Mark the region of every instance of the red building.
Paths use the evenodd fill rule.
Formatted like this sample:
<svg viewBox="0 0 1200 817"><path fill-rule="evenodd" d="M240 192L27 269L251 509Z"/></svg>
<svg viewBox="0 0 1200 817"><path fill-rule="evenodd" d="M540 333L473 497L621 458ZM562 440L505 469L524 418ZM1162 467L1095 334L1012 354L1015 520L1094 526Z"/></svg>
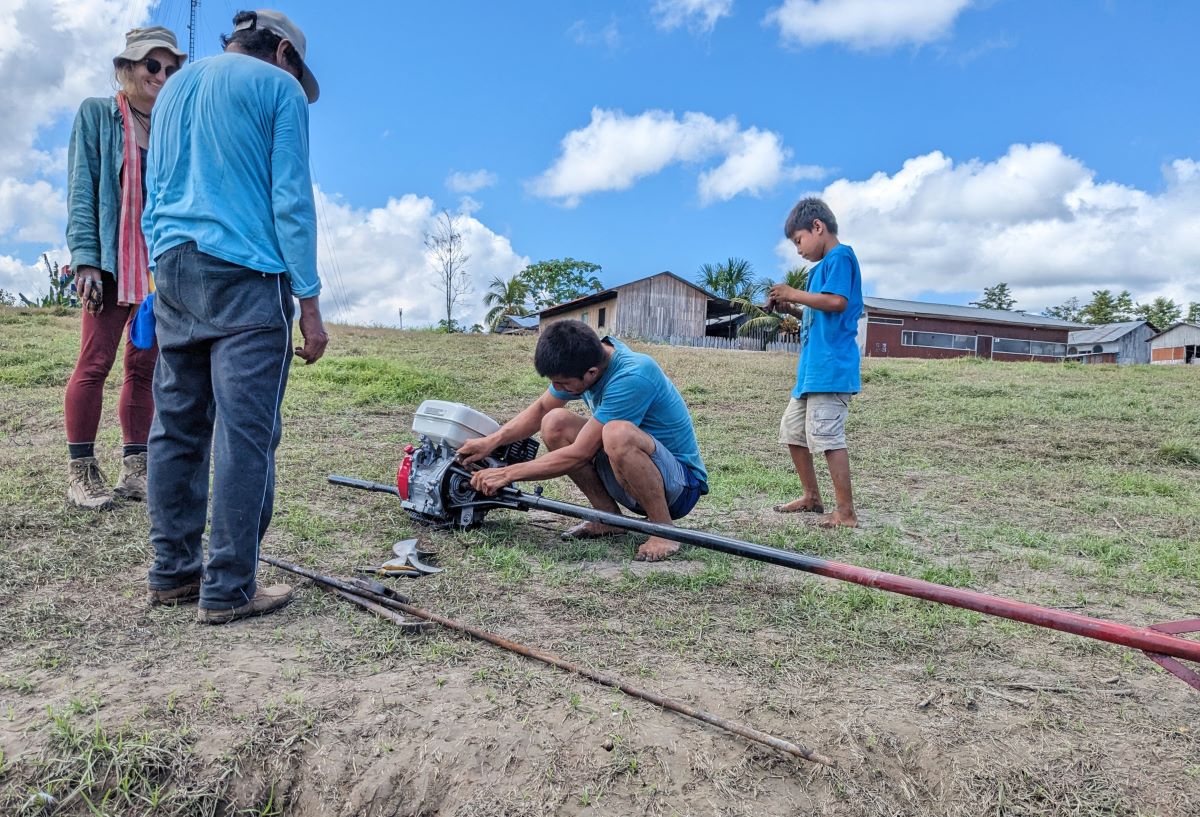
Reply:
<svg viewBox="0 0 1200 817"><path fill-rule="evenodd" d="M948 358L970 356L1013 361L1059 361L1068 356L1069 332L1086 326L1058 319L1012 311L867 297L864 301L864 316L860 320L858 337L861 354L870 357Z"/></svg>

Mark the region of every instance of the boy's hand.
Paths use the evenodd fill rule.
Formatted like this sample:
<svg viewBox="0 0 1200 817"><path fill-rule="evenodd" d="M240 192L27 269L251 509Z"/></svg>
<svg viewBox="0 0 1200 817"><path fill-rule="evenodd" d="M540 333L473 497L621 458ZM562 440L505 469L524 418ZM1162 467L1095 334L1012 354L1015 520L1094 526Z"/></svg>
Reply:
<svg viewBox="0 0 1200 817"><path fill-rule="evenodd" d="M797 302L800 291L786 284L781 283L771 287L768 294L768 304L777 306L781 303L792 303Z"/></svg>

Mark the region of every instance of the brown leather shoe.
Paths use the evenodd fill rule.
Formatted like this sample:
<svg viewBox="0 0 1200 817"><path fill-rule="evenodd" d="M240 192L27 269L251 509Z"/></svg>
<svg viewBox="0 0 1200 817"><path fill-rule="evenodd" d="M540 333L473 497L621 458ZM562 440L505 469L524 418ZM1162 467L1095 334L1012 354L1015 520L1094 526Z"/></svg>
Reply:
<svg viewBox="0 0 1200 817"><path fill-rule="evenodd" d="M194 582L174 588L166 589L149 588L147 599L150 606L174 606L198 601L200 594L200 582Z"/></svg>
<svg viewBox="0 0 1200 817"><path fill-rule="evenodd" d="M147 456L145 452L124 456L118 481L113 491L114 496L122 499L134 501L145 501L147 491Z"/></svg>
<svg viewBox="0 0 1200 817"><path fill-rule="evenodd" d="M213 610L200 607L197 613L197 622L203 624L222 624L245 618L266 615L281 609L292 601L294 596L292 588L285 584L278 584L265 588L258 588L254 597L249 603L240 607L221 610Z"/></svg>
<svg viewBox="0 0 1200 817"><path fill-rule="evenodd" d="M67 497L68 502L75 507L90 510L107 510L113 506L113 495L106 483L106 479L95 457L83 457L69 460L69 483Z"/></svg>

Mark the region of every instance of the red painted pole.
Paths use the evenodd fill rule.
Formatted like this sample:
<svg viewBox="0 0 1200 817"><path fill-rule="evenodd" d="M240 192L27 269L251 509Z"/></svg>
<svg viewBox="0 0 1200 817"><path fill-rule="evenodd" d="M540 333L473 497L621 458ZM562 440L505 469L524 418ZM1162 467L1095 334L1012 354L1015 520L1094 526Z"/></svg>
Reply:
<svg viewBox="0 0 1200 817"><path fill-rule="evenodd" d="M801 570L839 580L958 607L1167 656L1200 662L1200 643L1151 628L1142 628L929 582L742 541L714 534L654 523L549 499L524 492L501 492L500 498L513 500L525 509L539 509L661 537L683 543ZM1196 682L1185 677L1185 681L1200 689Z"/></svg>
<svg viewBox="0 0 1200 817"><path fill-rule="evenodd" d="M545 498L539 493L528 493L508 486L493 497L467 503L485 508L536 509L613 526L737 556L800 570L847 582L958 607L1141 650L1151 659L1199 691L1200 673L1179 663L1175 658L1200 663L1200 642L1180 637L1181 633L1200 632L1200 619L1165 623L1150 627L1137 627L865 568L695 530L666 525ZM330 475L331 483L364 489L398 493L389 486Z"/></svg>

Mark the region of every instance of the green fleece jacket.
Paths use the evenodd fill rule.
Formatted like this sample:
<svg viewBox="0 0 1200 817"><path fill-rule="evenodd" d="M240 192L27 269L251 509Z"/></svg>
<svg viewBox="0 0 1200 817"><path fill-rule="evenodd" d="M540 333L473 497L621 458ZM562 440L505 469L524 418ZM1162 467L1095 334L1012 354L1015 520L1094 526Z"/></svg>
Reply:
<svg viewBox="0 0 1200 817"><path fill-rule="evenodd" d="M68 216L66 237L72 265L96 267L116 277L118 265L118 243L124 139L123 123L115 97L86 99L81 105L75 119L68 149Z"/></svg>

